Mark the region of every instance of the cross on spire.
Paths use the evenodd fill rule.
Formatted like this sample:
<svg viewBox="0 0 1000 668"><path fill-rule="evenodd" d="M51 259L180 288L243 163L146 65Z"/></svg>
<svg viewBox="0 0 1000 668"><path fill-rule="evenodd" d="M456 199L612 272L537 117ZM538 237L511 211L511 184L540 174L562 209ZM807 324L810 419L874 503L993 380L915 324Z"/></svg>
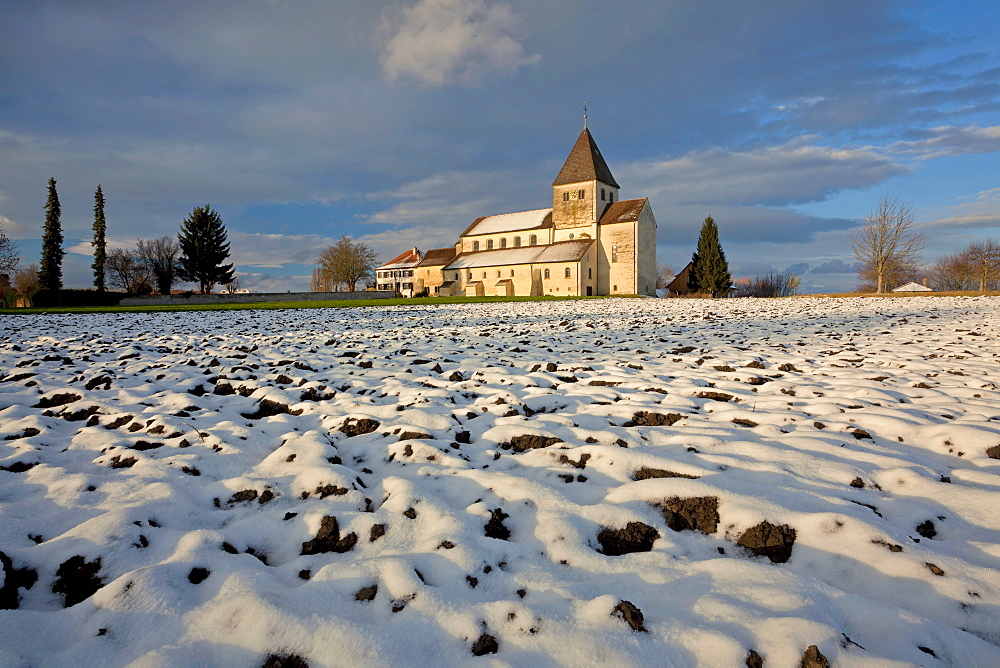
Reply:
<svg viewBox="0 0 1000 668"><path fill-rule="evenodd" d="M584 102L583 108L584 116L583 114L584 126L583 124L584 129L587 129L587 102Z"/></svg>

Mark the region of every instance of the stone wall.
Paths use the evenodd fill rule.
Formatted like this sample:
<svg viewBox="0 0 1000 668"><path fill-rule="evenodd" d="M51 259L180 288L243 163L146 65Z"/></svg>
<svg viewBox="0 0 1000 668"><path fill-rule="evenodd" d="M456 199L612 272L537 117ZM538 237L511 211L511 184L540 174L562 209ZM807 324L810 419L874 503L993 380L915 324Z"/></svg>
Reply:
<svg viewBox="0 0 1000 668"><path fill-rule="evenodd" d="M354 292L324 292L248 293L229 294L153 295L142 297L122 299L120 306L139 306L215 304L280 302L362 300L395 298L395 293L391 291L358 291Z"/></svg>

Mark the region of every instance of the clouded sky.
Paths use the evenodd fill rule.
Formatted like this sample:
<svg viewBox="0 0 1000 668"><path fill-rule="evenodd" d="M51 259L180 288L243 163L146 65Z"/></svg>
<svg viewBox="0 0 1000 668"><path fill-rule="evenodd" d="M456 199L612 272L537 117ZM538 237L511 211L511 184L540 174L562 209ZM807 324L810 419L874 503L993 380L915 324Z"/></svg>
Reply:
<svg viewBox="0 0 1000 668"><path fill-rule="evenodd" d="M659 224L658 260L679 269L689 260L703 218L714 216L735 277L791 268L803 276L803 292L849 289L856 284L849 236L881 194L891 192L912 204L927 239L925 258L930 261L984 237L1000 237L1000 18L994 0L919 1L679 0L590 1L405 0L398 2L271 0L196 1L0 0L0 225L19 241L23 262L37 262L48 177L57 178L66 250L64 284L90 286L93 192L100 183L106 198L110 244L133 247L136 239L173 235L193 208L210 202L228 226L234 259L247 287L262 290L305 289L317 251L346 234L370 244L387 260L411 246L446 247L477 216L550 206L552 182L582 127L582 104L588 102L589 126L626 198L648 196Z"/></svg>

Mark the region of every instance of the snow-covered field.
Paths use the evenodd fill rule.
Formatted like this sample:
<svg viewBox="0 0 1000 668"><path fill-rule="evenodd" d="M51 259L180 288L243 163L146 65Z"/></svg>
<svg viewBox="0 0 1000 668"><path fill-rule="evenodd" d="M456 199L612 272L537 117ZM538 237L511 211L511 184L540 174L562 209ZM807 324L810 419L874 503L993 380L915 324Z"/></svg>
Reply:
<svg viewBox="0 0 1000 668"><path fill-rule="evenodd" d="M0 321L0 584L0 665L281 665L373 665L745 665L794 666L806 657L833 665L1000 666L1000 460L1000 399L1000 300L991 297L840 300L621 300L328 310L8 317Z"/></svg>

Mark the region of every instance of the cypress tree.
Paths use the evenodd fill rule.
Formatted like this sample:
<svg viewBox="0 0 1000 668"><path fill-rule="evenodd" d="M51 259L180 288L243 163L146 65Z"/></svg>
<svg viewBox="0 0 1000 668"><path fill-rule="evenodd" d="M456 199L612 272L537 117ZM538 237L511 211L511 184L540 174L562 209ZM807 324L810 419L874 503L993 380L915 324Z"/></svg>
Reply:
<svg viewBox="0 0 1000 668"><path fill-rule="evenodd" d="M55 178L50 178L48 184L48 199L44 208L46 213L43 231L42 250L39 273L40 289L58 291L62 286L62 260L64 253L62 246L63 239L60 220L61 209L56 189L56 182Z"/></svg>
<svg viewBox="0 0 1000 668"><path fill-rule="evenodd" d="M696 250L692 257L692 267L689 280L689 286L694 292L709 293L714 297L724 294L728 294L731 278L727 262L718 237L718 228L713 218L709 216L704 221L699 237Z"/></svg>
<svg viewBox="0 0 1000 668"><path fill-rule="evenodd" d="M198 282L201 294L207 294L215 284L230 283L234 279L233 264L223 264L230 254L226 230L218 213L207 206L195 208L190 216L184 220L178 238L181 252L179 277L183 280Z"/></svg>
<svg viewBox="0 0 1000 668"><path fill-rule="evenodd" d="M106 290L105 278L106 248L106 223L104 207L105 201L100 184L95 193L94 218L93 228L94 236L93 240L94 260L92 266L94 273L94 285L100 293Z"/></svg>

